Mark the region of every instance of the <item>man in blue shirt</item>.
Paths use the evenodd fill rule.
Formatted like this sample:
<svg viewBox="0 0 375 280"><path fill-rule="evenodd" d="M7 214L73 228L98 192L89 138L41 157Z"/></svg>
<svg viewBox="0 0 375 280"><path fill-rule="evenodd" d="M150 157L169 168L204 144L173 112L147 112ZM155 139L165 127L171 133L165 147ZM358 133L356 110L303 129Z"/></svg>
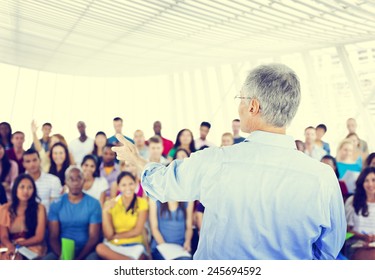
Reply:
<svg viewBox="0 0 375 280"><path fill-rule="evenodd" d="M240 94L235 97L239 99L238 110L242 132L251 134L244 142L232 146L217 148L213 147L192 154L189 158L173 161L168 167L155 163L147 163L139 157L134 146L118 134L118 138L124 146L111 148L117 153L117 158L133 162L142 171L142 186L149 196L162 202L169 201L189 201L198 200L205 206L205 210L198 248L193 259L336 259L345 241L346 225L344 207L338 181L332 169L296 150L294 139L286 134L286 129L296 114L300 101L300 85L297 75L288 67L281 64L270 64L257 67L249 73Z"/></svg>
<svg viewBox="0 0 375 280"><path fill-rule="evenodd" d="M122 118L118 117L115 117L113 120L113 124L115 132L115 134L122 134L123 122ZM107 139L108 144L117 145L119 142L115 135L114 135ZM130 138L124 135L123 135L127 140L134 144L134 141Z"/></svg>
<svg viewBox="0 0 375 280"><path fill-rule="evenodd" d="M66 172L66 183L70 192L63 195L60 199L55 201L51 204L48 216L49 236L50 246L52 250L44 259L60 259L62 251L62 245L61 238L69 239L74 241L75 254L75 259L97 259L95 248L99 241L101 230L102 215L101 214L101 207L98 201L90 196L83 193L83 173L77 166L70 166Z"/></svg>

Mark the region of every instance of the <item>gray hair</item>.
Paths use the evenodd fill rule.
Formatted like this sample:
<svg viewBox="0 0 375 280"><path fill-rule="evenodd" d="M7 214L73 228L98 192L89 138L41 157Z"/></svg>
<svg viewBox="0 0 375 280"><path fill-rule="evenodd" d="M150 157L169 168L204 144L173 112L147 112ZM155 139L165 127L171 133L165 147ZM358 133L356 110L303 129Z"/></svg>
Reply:
<svg viewBox="0 0 375 280"><path fill-rule="evenodd" d="M80 174L81 178L83 178L83 173L82 169L78 166L74 165L71 165L66 169L65 174L65 180L67 180L70 173L74 170L78 170Z"/></svg>
<svg viewBox="0 0 375 280"><path fill-rule="evenodd" d="M242 91L245 97L249 99L254 98L258 100L260 104L262 118L266 123L276 127L284 127L290 124L296 114L300 101L301 96L299 79L293 70L282 64L269 64L259 66L252 70L248 75L243 86Z"/></svg>

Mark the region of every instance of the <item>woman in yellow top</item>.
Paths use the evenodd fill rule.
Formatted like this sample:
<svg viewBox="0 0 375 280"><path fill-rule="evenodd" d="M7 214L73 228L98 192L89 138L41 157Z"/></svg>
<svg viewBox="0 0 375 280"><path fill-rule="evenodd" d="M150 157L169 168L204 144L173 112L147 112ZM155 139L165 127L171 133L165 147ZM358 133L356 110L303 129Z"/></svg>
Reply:
<svg viewBox="0 0 375 280"><path fill-rule="evenodd" d="M144 227L148 216L148 203L146 199L137 197L135 193L136 185L136 179L130 172L123 172L118 175L117 181L118 187L121 193L119 196L106 202L103 208L103 232L106 240L95 248L97 253L102 259L113 260L145 259L145 252L143 234Z"/></svg>

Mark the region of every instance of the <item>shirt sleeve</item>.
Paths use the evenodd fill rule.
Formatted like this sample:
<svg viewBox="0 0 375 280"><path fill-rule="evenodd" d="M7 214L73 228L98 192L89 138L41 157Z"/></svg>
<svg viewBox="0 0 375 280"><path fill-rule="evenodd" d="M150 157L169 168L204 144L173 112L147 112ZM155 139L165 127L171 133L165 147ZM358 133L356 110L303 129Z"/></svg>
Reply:
<svg viewBox="0 0 375 280"><path fill-rule="evenodd" d="M141 175L142 183L142 187L151 198L160 202L175 201L189 201L200 200L202 188L205 181L211 177L207 174L214 171L221 165L221 161L219 157L219 148L212 148L192 153L190 157L183 160L173 160L167 167L161 164L155 163L148 163Z"/></svg>
<svg viewBox="0 0 375 280"><path fill-rule="evenodd" d="M17 163L15 161L11 160L10 163L11 161L11 168L9 172L9 182L7 182L11 185L13 185L13 183L17 177L19 173L19 169Z"/></svg>
<svg viewBox="0 0 375 280"><path fill-rule="evenodd" d="M144 211L149 209L148 203L146 199L142 198L138 198L139 202L139 211Z"/></svg>
<svg viewBox="0 0 375 280"><path fill-rule="evenodd" d="M102 214L101 207L99 203L96 199L93 199L93 211L92 209L89 221L90 224L98 224L102 222Z"/></svg>
<svg viewBox="0 0 375 280"><path fill-rule="evenodd" d="M175 155L176 149L175 148L171 148L167 156L173 158Z"/></svg>
<svg viewBox="0 0 375 280"><path fill-rule="evenodd" d="M1 206L0 207L0 226L10 227L11 223L10 215L9 213L9 209L10 203L8 203Z"/></svg>
<svg viewBox="0 0 375 280"><path fill-rule="evenodd" d="M346 225L345 211L340 188L337 179L332 170L330 170L330 174L323 176L323 194L325 197L321 198L326 201L328 207L325 206L322 210L327 209L324 213L324 216L328 217L328 223L324 225L321 225L321 234L317 241L313 245L313 249L314 259L326 260L331 259L336 259L345 242L346 230L347 226Z"/></svg>
<svg viewBox="0 0 375 280"><path fill-rule="evenodd" d="M348 198L345 204L345 212L347 224L349 226L354 226L355 224L355 210L353 206L353 196L352 196Z"/></svg>
<svg viewBox="0 0 375 280"><path fill-rule="evenodd" d="M51 203L48 214L48 221L59 221L59 217L58 212L60 211L58 211L60 207L59 206L61 202L62 201L55 201Z"/></svg>
<svg viewBox="0 0 375 280"><path fill-rule="evenodd" d="M61 195L62 186L60 180L58 178L54 178L54 181L51 187L51 191L50 198L54 199L60 197Z"/></svg>

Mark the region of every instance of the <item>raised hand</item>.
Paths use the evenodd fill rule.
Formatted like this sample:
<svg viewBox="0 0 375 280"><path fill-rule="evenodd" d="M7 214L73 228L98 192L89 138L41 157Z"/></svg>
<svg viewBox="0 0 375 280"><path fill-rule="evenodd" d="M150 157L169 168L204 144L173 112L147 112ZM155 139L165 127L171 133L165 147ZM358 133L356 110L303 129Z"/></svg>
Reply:
<svg viewBox="0 0 375 280"><path fill-rule="evenodd" d="M38 127L35 120L33 120L31 124L31 127L32 133L37 133Z"/></svg>

